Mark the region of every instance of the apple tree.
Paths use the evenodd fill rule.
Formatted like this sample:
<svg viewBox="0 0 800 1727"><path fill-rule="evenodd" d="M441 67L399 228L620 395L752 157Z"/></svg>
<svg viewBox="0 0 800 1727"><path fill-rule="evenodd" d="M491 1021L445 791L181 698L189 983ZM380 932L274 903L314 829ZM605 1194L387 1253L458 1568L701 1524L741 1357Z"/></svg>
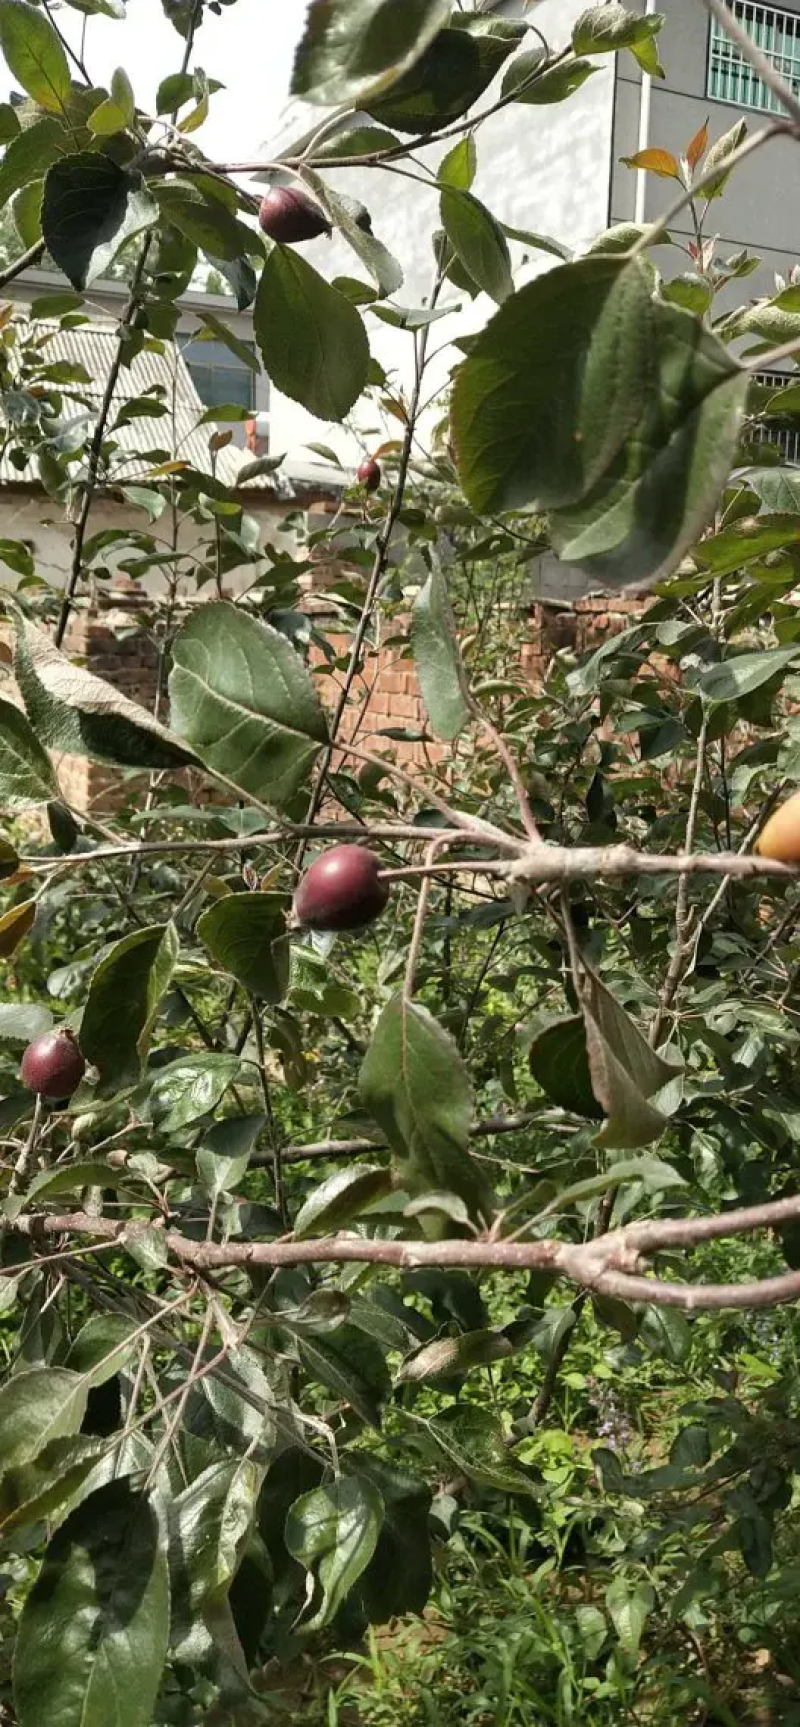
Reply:
<svg viewBox="0 0 800 1727"><path fill-rule="evenodd" d="M12 662L0 704L0 946L9 984L0 1012L3 1381L0 1387L0 1536L8 1585L2 1705L19 1727L113 1727L271 1717L267 1661L426 1607L443 1504L559 1505L541 1448L580 1327L600 1326L628 1360L686 1363L707 1314L754 1313L800 1295L796 1167L800 844L796 604L800 482L770 430L798 426L798 384L756 381L800 351L798 284L720 314L716 295L754 267L712 239L716 202L741 160L799 127L798 101L769 66L781 115L630 161L672 183L662 219L610 230L576 258L554 237L511 233L479 197L482 120L502 109L567 104L605 55L626 55L657 77L660 18L601 4L551 43L533 21L439 0L311 0L292 85L320 116L267 193L201 147L215 80L200 67L204 17L224 0L163 0L177 49L149 113L121 66L105 89L92 80L92 15L124 20L125 0L0 0L0 44L17 96L2 108L1 198L19 237L2 284L44 258L58 275L48 312L69 329L112 267L128 282L112 363L75 427L86 381L51 360L36 320L2 313L2 448L13 469L35 460L50 510L72 523L71 562L60 583L39 571L24 540L0 541ZM96 529L95 502L122 487L117 385L134 355L169 343L197 264L217 270L253 315L260 360L275 387L324 422L378 420L385 428L320 542L343 565L334 646L301 607L308 557L265 545L219 478L143 446L142 526ZM727 1392L698 1405L655 1468L632 1477L610 1445L595 1449L583 1521L639 1506L638 1543L606 1548L594 1657L635 1698L638 1637L655 1600L643 1556L669 1539L685 1560L680 1614L730 1557L760 1579L770 1575L798 1443L782 1403L757 1409ZM519 665L517 599L543 546L613 595L635 583L649 595L626 629L585 650L564 637L535 687ZM142 620L159 651L159 702L151 713L65 653L65 632L121 553L129 573L159 575ZM411 769L353 720L364 659L386 635L415 665L425 705L427 767ZM378 236L382 187L411 173L430 238L431 292L419 307L402 304L403 267ZM437 436L420 441L432 345L445 339L455 295L483 301L484 327L456 345ZM70 808L57 774L64 752L118 769L120 795L110 811ZM406 331L410 388L381 372L369 341L381 319ZM352 275L331 281L303 255L306 240L331 230L353 251ZM373 216L328 182L334 162L374 174ZM671 221L689 209L697 241L663 268ZM549 268L521 283L514 248L539 241ZM660 1508L714 1500L714 1525ZM144 393L124 411L152 422L166 406ZM526 1373L531 1396L489 1395Z"/></svg>

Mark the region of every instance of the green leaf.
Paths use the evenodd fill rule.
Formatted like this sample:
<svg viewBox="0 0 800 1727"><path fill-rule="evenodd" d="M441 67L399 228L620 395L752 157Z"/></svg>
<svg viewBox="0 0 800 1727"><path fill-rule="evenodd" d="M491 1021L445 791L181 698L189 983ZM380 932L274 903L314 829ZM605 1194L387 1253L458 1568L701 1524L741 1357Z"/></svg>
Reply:
<svg viewBox="0 0 800 1727"><path fill-rule="evenodd" d="M387 96L367 104L371 115L382 124L406 133L424 136L444 128L461 117L488 87L508 57L525 37L525 25L517 21L454 12L447 27L439 32L413 68L395 84Z"/></svg>
<svg viewBox="0 0 800 1727"><path fill-rule="evenodd" d="M0 1388L0 1422L2 1426L2 1469L6 1470L30 1463L52 1440L78 1432L85 1414L88 1386L79 1374L63 1368L47 1366L16 1374Z"/></svg>
<svg viewBox="0 0 800 1727"><path fill-rule="evenodd" d="M404 274L401 265L376 236L359 225L347 201L336 193L321 177L308 170L303 176L333 226L339 230L352 249L366 266L381 295L391 295L403 286Z"/></svg>
<svg viewBox="0 0 800 1727"><path fill-rule="evenodd" d="M352 1325L340 1325L331 1336L305 1335L297 1338L297 1350L308 1374L316 1381L331 1391L336 1399L348 1403L360 1418L369 1425L377 1428L380 1424L380 1406L391 1394L391 1380L382 1350L374 1340Z"/></svg>
<svg viewBox="0 0 800 1727"><path fill-rule="evenodd" d="M106 1441L81 1435L52 1439L31 1462L7 1470L4 1466L0 1481L0 1533L4 1536L12 1531L53 1517L79 1490L97 1464L106 1448Z"/></svg>
<svg viewBox="0 0 800 1727"><path fill-rule="evenodd" d="M154 1505L121 1479L99 1489L70 1515L48 1546L39 1576L28 1596L19 1623L14 1662L14 1700L20 1727L40 1727L45 1720L54 1727L150 1727L167 1651L169 1624L169 1588L167 1563Z"/></svg>
<svg viewBox="0 0 800 1727"><path fill-rule="evenodd" d="M421 1424L454 1470L480 1485L508 1493L537 1494L536 1483L523 1467L515 1463L508 1451L502 1426L497 1418L486 1410L466 1404L457 1404L432 1419Z"/></svg>
<svg viewBox="0 0 800 1727"><path fill-rule="evenodd" d="M382 128L358 124L349 130L345 129L326 140L322 140L314 153L318 157L323 157L333 162L340 156L370 155L376 152L398 148L400 140L390 132Z"/></svg>
<svg viewBox="0 0 800 1727"><path fill-rule="evenodd" d="M682 1365L686 1360L691 1348L692 1337L691 1328L685 1315L676 1308L651 1305L645 1309L639 1331L639 1340L647 1347L651 1354L662 1357L676 1365Z"/></svg>
<svg viewBox="0 0 800 1727"><path fill-rule="evenodd" d="M204 1052L199 1054L178 1059L155 1073L150 1090L149 1101L151 1116L164 1133L175 1132L213 1111L239 1075L241 1061L237 1055Z"/></svg>
<svg viewBox="0 0 800 1727"><path fill-rule="evenodd" d="M375 1201L391 1192L392 1186L390 1170L384 1166L353 1165L337 1171L314 1188L302 1206L295 1220L294 1233L296 1237L321 1235L337 1229L359 1215Z"/></svg>
<svg viewBox="0 0 800 1727"><path fill-rule="evenodd" d="M464 1376L476 1368L487 1366L512 1354L513 1348L509 1340L500 1333L487 1330L482 1330L438 1339L424 1346L402 1364L396 1376L397 1383L416 1383Z"/></svg>
<svg viewBox="0 0 800 1727"><path fill-rule="evenodd" d="M33 180L39 180L51 165L68 150L69 137L61 123L51 116L43 116L21 132L14 138L5 151L0 168L0 206L5 206L14 194Z"/></svg>
<svg viewBox="0 0 800 1727"><path fill-rule="evenodd" d="M196 1154L196 1162L199 1177L212 1200L219 1198L221 1193L235 1188L246 1171L256 1142L266 1123L266 1117L261 1115L242 1117L233 1117L214 1124L207 1132Z"/></svg>
<svg viewBox="0 0 800 1727"><path fill-rule="evenodd" d="M468 723L471 715L466 677L457 640L456 629L446 583L440 569L435 567L414 602L412 610L411 639L423 699L432 727L437 736L448 741L455 739Z"/></svg>
<svg viewBox="0 0 800 1727"><path fill-rule="evenodd" d="M587 60L570 58L562 63L545 69L541 74L516 92L514 99L518 102L535 105L553 104L566 100L580 88L598 69Z"/></svg>
<svg viewBox="0 0 800 1727"><path fill-rule="evenodd" d="M208 1600L228 1590L253 1523L260 1474L253 1463L237 1459L212 1463L169 1506L169 1554L172 1588L172 1641L190 1635Z"/></svg>
<svg viewBox="0 0 800 1727"><path fill-rule="evenodd" d="M89 15L103 15L115 20L126 21L126 0L68 0L68 4L80 12Z"/></svg>
<svg viewBox="0 0 800 1727"><path fill-rule="evenodd" d="M53 1017L49 1009L38 1004L18 1002L0 1003L0 1041L25 1045L52 1027Z"/></svg>
<svg viewBox="0 0 800 1727"><path fill-rule="evenodd" d="M648 1584L640 1583L634 1586L622 1575L616 1575L606 1589L606 1605L620 1644L628 1659L633 1662L637 1656L645 1623L655 1604L655 1593Z"/></svg>
<svg viewBox="0 0 800 1727"><path fill-rule="evenodd" d="M111 158L100 153L81 152L54 163L47 172L42 205L42 232L50 255L76 289L82 290L107 272L121 245L155 225L159 208L139 173L121 168Z"/></svg>
<svg viewBox="0 0 800 1727"><path fill-rule="evenodd" d="M71 76L65 51L48 17L23 0L0 0L0 47L11 74L40 107L52 112L66 113L72 96Z"/></svg>
<svg viewBox="0 0 800 1727"><path fill-rule="evenodd" d="M170 679L171 716L174 727L209 768L224 775L244 791L282 808L307 778L321 745L327 741L327 726L309 673L285 636L222 601L200 607L180 631L173 646L173 669Z"/></svg>
<svg viewBox="0 0 800 1727"><path fill-rule="evenodd" d="M718 167L722 170L713 180L708 182L700 195L709 201L721 195L727 182L730 170L725 170L724 165L731 154L746 138L748 129L745 121L741 119L725 134L714 143L707 155L704 166L704 178L710 170Z"/></svg>
<svg viewBox="0 0 800 1727"><path fill-rule="evenodd" d="M254 329L266 371L275 387L324 421L341 421L346 417L366 386L369 363L369 346L363 322L356 307L328 283L292 248L274 245L266 260L259 284L254 309Z"/></svg>
<svg viewBox="0 0 800 1727"><path fill-rule="evenodd" d="M655 1157L644 1157L636 1159L616 1161L605 1171L571 1184L556 1195L537 1215L537 1220L561 1212L571 1205L594 1197L611 1189L633 1181L641 1182L648 1192L658 1192L687 1184L672 1166Z"/></svg>
<svg viewBox="0 0 800 1727"><path fill-rule="evenodd" d="M374 1555L384 1516L383 1500L379 1489L364 1478L346 1477L326 1486L317 1488L295 1501L288 1513L285 1531L286 1545L291 1555L313 1574L321 1594L321 1602L313 1618L305 1622L305 1630L319 1629L330 1622Z"/></svg>
<svg viewBox="0 0 800 1727"><path fill-rule="evenodd" d="M398 81L420 57L450 16L450 0L405 0L401 8L392 0L312 0L307 16L305 30L296 54L290 92L318 105L358 107L370 96L374 97Z"/></svg>
<svg viewBox="0 0 800 1727"><path fill-rule="evenodd" d="M504 98L516 97L521 100L525 100L525 86L539 74L546 56L544 48L540 45L516 56L508 67L502 82L501 93Z"/></svg>
<svg viewBox="0 0 800 1727"><path fill-rule="evenodd" d="M401 1185L413 1196L433 1190L453 1192L463 1199L474 1222L490 1217L493 1205L490 1187L467 1149L474 1105L469 1077L454 1040L441 1028L425 1008L401 994L392 999L381 1014L361 1070L359 1085L362 1101L382 1129L394 1150Z"/></svg>
<svg viewBox="0 0 800 1727"><path fill-rule="evenodd" d="M133 89L127 74L121 67L112 74L110 98L94 109L88 120L89 130L99 136L110 136L133 125L135 118L135 99Z"/></svg>
<svg viewBox="0 0 800 1727"><path fill-rule="evenodd" d="M264 893L229 894L216 901L198 920L196 931L215 961L253 995L274 1005L282 1001L289 987L289 946L286 931L285 901L281 895Z"/></svg>
<svg viewBox="0 0 800 1727"><path fill-rule="evenodd" d="M800 646L762 650L757 652L734 655L710 667L697 679L695 687L709 702L716 703L738 700L756 690L793 664L800 656Z"/></svg>
<svg viewBox="0 0 800 1727"><path fill-rule="evenodd" d="M71 662L53 646L48 637L20 617L17 622L15 669L17 680L29 716L41 744L55 751L94 757L117 765L156 770L197 763L192 753L136 703L118 689Z"/></svg>
<svg viewBox="0 0 800 1727"><path fill-rule="evenodd" d="M659 33L665 22L664 15L655 12L644 17L631 13L621 4L612 3L591 8L580 15L574 24L572 41L575 54L616 52L621 49L634 47L644 40L654 37Z"/></svg>
<svg viewBox="0 0 800 1727"><path fill-rule="evenodd" d="M606 1123L599 1136L599 1142L615 1149L637 1148L659 1138L667 1126L667 1117L651 1100L681 1073L681 1068L666 1061L652 1049L640 1030L595 974L584 966L580 995L593 1091L606 1116Z"/></svg>
<svg viewBox="0 0 800 1727"><path fill-rule="evenodd" d="M437 178L440 185L463 191L469 191L474 181L477 170L477 151L474 136L470 134L459 141L445 156L439 165Z"/></svg>
<svg viewBox="0 0 800 1727"><path fill-rule="evenodd" d="M508 246L502 228L490 212L472 193L445 186L442 191L440 202L442 224L453 248L472 280L498 303L504 302L514 291Z"/></svg>
<svg viewBox="0 0 800 1727"><path fill-rule="evenodd" d="M76 1193L86 1186L116 1186L124 1179L120 1171L114 1171L100 1161L74 1162L68 1166L41 1171L34 1177L25 1197L26 1205L35 1198L38 1202L44 1197L48 1198L64 1193Z"/></svg>
<svg viewBox="0 0 800 1727"><path fill-rule="evenodd" d="M617 455L639 417L652 358L647 342L651 286L646 272L615 258L599 257L554 269L518 290L492 318L458 371L453 402L453 427L461 478L471 505L482 514L531 505L536 508L558 507L583 497Z"/></svg>
<svg viewBox="0 0 800 1727"><path fill-rule="evenodd" d="M593 1093L589 1065L585 1026L581 1015L576 1015L549 1026L533 1040L529 1053L529 1064L532 1075L550 1100L561 1108L593 1120L603 1119L603 1112Z"/></svg>
<svg viewBox="0 0 800 1727"><path fill-rule="evenodd" d="M374 1555L362 1576L359 1590L371 1625L407 1614L421 1614L428 1598L433 1578L430 1534L428 1521L432 1495L426 1483L414 1475L378 1457L359 1452L350 1454L350 1461L361 1479L365 1478L379 1491L384 1507L384 1518Z"/></svg>
<svg viewBox="0 0 800 1727"><path fill-rule="evenodd" d="M748 377L717 339L689 313L653 298L647 267L641 262L597 255L549 273L526 286L502 307L471 349L457 376L453 408L454 435L463 486L475 510L492 513L525 506L551 510L550 526L558 553L609 586L666 575L710 520L737 446Z"/></svg>
<svg viewBox="0 0 800 1727"><path fill-rule="evenodd" d="M179 952L179 941L173 924L134 930L115 944L101 959L93 974L81 1024L81 1047L86 1059L99 1069L102 1092L113 1091L137 1080L158 1009L172 978Z"/></svg>
<svg viewBox="0 0 800 1727"><path fill-rule="evenodd" d="M37 243L41 238L41 210L43 191L43 180L36 180L28 183L14 198L12 209L14 225L21 242L26 249ZM14 567L12 560L3 552L4 559Z"/></svg>
<svg viewBox="0 0 800 1727"><path fill-rule="evenodd" d="M163 220L175 228L195 245L217 260L232 264L253 250L258 244L256 236L214 192L207 184L171 181L167 183L159 182L153 189L153 195Z"/></svg>
<svg viewBox="0 0 800 1727"><path fill-rule="evenodd" d="M24 713L7 701L0 699L0 805L9 812L33 808L58 796L58 787L50 759L41 745Z"/></svg>
<svg viewBox="0 0 800 1727"><path fill-rule="evenodd" d="M136 1319L113 1313L98 1312L90 1316L76 1336L68 1353L66 1366L83 1376L90 1387L97 1387L113 1377L127 1364L135 1350L136 1342L132 1340L139 1329Z"/></svg>
<svg viewBox="0 0 800 1727"><path fill-rule="evenodd" d="M749 562L781 547L795 544L800 538L800 520L796 514L790 515L776 512L761 516L744 518L717 534L702 541L694 552L695 561L708 567L717 575L728 574L744 566Z"/></svg>

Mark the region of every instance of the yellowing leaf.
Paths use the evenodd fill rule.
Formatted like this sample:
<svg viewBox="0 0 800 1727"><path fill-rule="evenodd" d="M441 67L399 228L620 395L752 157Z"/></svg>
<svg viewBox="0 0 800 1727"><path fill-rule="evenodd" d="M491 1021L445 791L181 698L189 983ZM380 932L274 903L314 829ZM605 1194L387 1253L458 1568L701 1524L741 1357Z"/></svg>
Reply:
<svg viewBox="0 0 800 1727"><path fill-rule="evenodd" d="M622 157L623 161L628 167L652 172L661 177L680 179L680 174L677 160L669 151L656 147L644 149L629 157Z"/></svg>
<svg viewBox="0 0 800 1727"><path fill-rule="evenodd" d="M21 905L14 907L0 918L0 958L10 958L33 925L36 914L36 907L34 901L28 901Z"/></svg>
<svg viewBox="0 0 800 1727"><path fill-rule="evenodd" d="M708 146L708 122L706 121L693 137L687 148L686 157L689 167L693 170L702 159Z"/></svg>

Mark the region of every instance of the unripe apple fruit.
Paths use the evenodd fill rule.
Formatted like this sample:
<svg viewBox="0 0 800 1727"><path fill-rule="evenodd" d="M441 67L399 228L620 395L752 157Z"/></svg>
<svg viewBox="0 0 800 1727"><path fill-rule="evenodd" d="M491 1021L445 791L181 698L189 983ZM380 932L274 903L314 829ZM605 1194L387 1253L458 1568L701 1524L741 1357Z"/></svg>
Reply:
<svg viewBox="0 0 800 1727"><path fill-rule="evenodd" d="M755 844L755 851L763 857L786 863L800 863L800 792L797 792L772 814Z"/></svg>
<svg viewBox="0 0 800 1727"><path fill-rule="evenodd" d="M359 481L369 493L373 493L379 488L381 481L381 467L374 458L367 458L359 467L357 471L357 477Z"/></svg>
<svg viewBox="0 0 800 1727"><path fill-rule="evenodd" d="M302 190L285 187L275 187L266 194L260 206L259 223L262 230L272 240L284 244L289 244L308 241L331 232L330 225L322 210Z"/></svg>
<svg viewBox="0 0 800 1727"><path fill-rule="evenodd" d="M389 896L389 887L379 874L379 861L372 853L358 845L340 845L328 850L314 862L302 878L295 895L294 909L299 922L306 927L322 931L350 931L364 928L378 917L385 907Z"/></svg>
<svg viewBox="0 0 800 1727"><path fill-rule="evenodd" d="M47 1031L33 1040L25 1050L21 1065L21 1079L26 1088L42 1097L52 1100L67 1100L76 1091L84 1075L86 1065L73 1032L67 1029Z"/></svg>

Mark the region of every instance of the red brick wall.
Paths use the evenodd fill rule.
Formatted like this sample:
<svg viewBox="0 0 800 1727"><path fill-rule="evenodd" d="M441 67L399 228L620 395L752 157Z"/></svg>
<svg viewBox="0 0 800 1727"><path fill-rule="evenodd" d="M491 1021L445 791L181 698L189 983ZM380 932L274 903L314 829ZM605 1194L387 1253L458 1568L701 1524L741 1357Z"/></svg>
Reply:
<svg viewBox="0 0 800 1727"><path fill-rule="evenodd" d="M387 727L424 732L425 716L414 665L398 645L366 649L360 670L352 684L339 735L369 752L393 756L403 768L424 768L448 756L450 746L384 737ZM146 596L133 583L113 586L102 594L94 611L74 614L65 637L65 651L152 711L157 681L157 651L147 631L130 627ZM553 653L566 647L580 653L596 646L610 633L619 633L638 617L648 602L637 599L589 598L575 602L569 609L535 604L520 630L519 669L534 688L540 683ZM57 763L64 795L76 808L107 808L118 800L122 789L117 772L100 764L65 756ZM320 648L312 647L311 664L322 701L330 713L335 709L345 680L351 645L349 636L330 633L321 616L319 624L337 658L333 669ZM335 764L358 772L359 759L342 754ZM393 625L395 637L403 625Z"/></svg>

